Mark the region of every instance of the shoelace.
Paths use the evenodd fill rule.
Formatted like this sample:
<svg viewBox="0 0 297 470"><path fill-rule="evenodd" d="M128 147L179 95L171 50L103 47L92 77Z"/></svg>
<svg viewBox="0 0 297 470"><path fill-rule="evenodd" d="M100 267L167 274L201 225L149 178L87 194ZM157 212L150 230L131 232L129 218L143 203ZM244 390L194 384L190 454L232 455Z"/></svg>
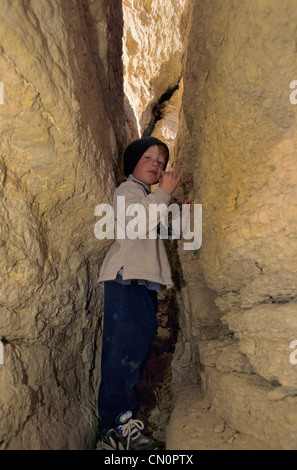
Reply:
<svg viewBox="0 0 297 470"><path fill-rule="evenodd" d="M142 421L130 419L128 422L123 425L119 426L122 431L122 433L123 437L127 438L127 446L126 450L129 450L130 440L130 439L134 439L140 434L140 430L144 430L144 425Z"/></svg>

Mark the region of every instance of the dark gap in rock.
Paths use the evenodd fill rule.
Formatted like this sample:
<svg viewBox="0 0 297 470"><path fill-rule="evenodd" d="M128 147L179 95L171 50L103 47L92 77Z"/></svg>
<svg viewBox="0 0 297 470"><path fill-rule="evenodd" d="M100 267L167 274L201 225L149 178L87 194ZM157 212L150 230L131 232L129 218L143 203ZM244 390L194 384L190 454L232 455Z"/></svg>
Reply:
<svg viewBox="0 0 297 470"><path fill-rule="evenodd" d="M179 88L179 84L178 84L173 87L168 89L160 98L158 102L153 106L152 111L152 116L150 121L148 125L144 131L142 135L142 137L148 136L152 135L156 122L157 122L163 118L163 111L165 107L165 103L170 100L170 99L178 88Z"/></svg>
<svg viewBox="0 0 297 470"><path fill-rule="evenodd" d="M154 339L151 344L149 355L146 362L143 367L137 389L139 396L139 408L138 415L145 425L146 434L157 442L160 449L165 448L165 435L166 429L172 410L172 377L171 364L179 329L177 316L178 306L174 288L163 292L159 293L159 310L157 315L158 327L158 331Z"/></svg>

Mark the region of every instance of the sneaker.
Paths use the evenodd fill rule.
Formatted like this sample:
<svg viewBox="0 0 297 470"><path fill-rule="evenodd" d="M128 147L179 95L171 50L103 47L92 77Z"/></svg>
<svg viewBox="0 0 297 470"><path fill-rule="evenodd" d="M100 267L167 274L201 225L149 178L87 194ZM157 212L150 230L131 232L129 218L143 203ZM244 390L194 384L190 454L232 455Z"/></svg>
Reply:
<svg viewBox="0 0 297 470"><path fill-rule="evenodd" d="M157 450L157 446L155 442L142 434L141 431L144 427L143 421L132 419L132 412L130 410L118 416L116 422L116 426L105 433L99 433L99 439L102 443L102 447L107 450Z"/></svg>

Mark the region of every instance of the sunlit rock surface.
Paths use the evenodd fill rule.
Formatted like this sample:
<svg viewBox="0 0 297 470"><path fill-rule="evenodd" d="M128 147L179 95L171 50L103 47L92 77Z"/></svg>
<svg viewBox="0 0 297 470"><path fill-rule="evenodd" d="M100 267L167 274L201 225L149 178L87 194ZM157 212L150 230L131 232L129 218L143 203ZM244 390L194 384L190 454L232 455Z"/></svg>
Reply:
<svg viewBox="0 0 297 470"><path fill-rule="evenodd" d="M96 284L100 264L107 246L94 238L94 207L101 202L109 202L115 185L114 174L119 148L117 141L125 145L125 128L121 57L122 23L121 3L116 1L76 2L66 0L19 2L1 1L0 67L5 101L0 107L1 128L0 151L1 230L0 253L1 270L0 285L0 337L4 345L4 365L0 365L0 442L3 449L77 449L91 447L94 443L96 424L96 397L99 375L99 354L102 293Z"/></svg>
<svg viewBox="0 0 297 470"><path fill-rule="evenodd" d="M187 44L187 59L185 65L182 115L179 126L177 160L180 171L193 189L194 202L203 204L203 239L201 249L196 253L180 253L186 285L184 289L184 344L190 344L191 354L184 352L193 362L198 364L204 392L219 416L240 433L247 433L275 449L296 448L297 388L297 367L292 360L291 342L297 338L296 296L297 282L296 240L297 236L296 213L297 180L296 163L296 109L290 100L290 82L296 78L294 33L297 17L296 4L289 0L284 2L264 0L260 2L225 2L218 8L216 2L198 1L193 3L191 29ZM171 425L173 429L177 421L173 419Z"/></svg>
<svg viewBox="0 0 297 470"><path fill-rule="evenodd" d="M0 232L0 339L4 348L4 364L0 364L0 449L94 449L96 428L96 401L100 375L100 352L102 324L102 290L97 284L98 272L109 242L97 240L94 235L96 205L111 202L113 191L121 176L121 157L126 144L139 134L152 134L166 141L171 149L170 163L183 176L173 199L180 204L187 198L203 206L202 248L185 252L182 241L171 247L171 259L176 287L168 296L178 329L172 368L173 409L166 440L167 449L296 449L297 377L293 342L297 339L296 300L297 296L296 225L297 174L296 169L296 108L290 99L290 83L296 79L296 5L294 0L228 1L220 3L208 0L104 0L1 1L0 79L4 87L4 103L0 105Z"/></svg>

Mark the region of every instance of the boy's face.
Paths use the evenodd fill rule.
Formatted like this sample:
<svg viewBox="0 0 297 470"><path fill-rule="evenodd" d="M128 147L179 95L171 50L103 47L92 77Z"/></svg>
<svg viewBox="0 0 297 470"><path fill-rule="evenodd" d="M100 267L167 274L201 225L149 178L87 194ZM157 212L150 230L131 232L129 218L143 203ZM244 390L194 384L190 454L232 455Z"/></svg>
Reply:
<svg viewBox="0 0 297 470"><path fill-rule="evenodd" d="M138 162L133 172L133 176L139 180L149 185L156 184L159 180L161 176L165 166L166 159L163 148L157 145L153 145L147 149Z"/></svg>

